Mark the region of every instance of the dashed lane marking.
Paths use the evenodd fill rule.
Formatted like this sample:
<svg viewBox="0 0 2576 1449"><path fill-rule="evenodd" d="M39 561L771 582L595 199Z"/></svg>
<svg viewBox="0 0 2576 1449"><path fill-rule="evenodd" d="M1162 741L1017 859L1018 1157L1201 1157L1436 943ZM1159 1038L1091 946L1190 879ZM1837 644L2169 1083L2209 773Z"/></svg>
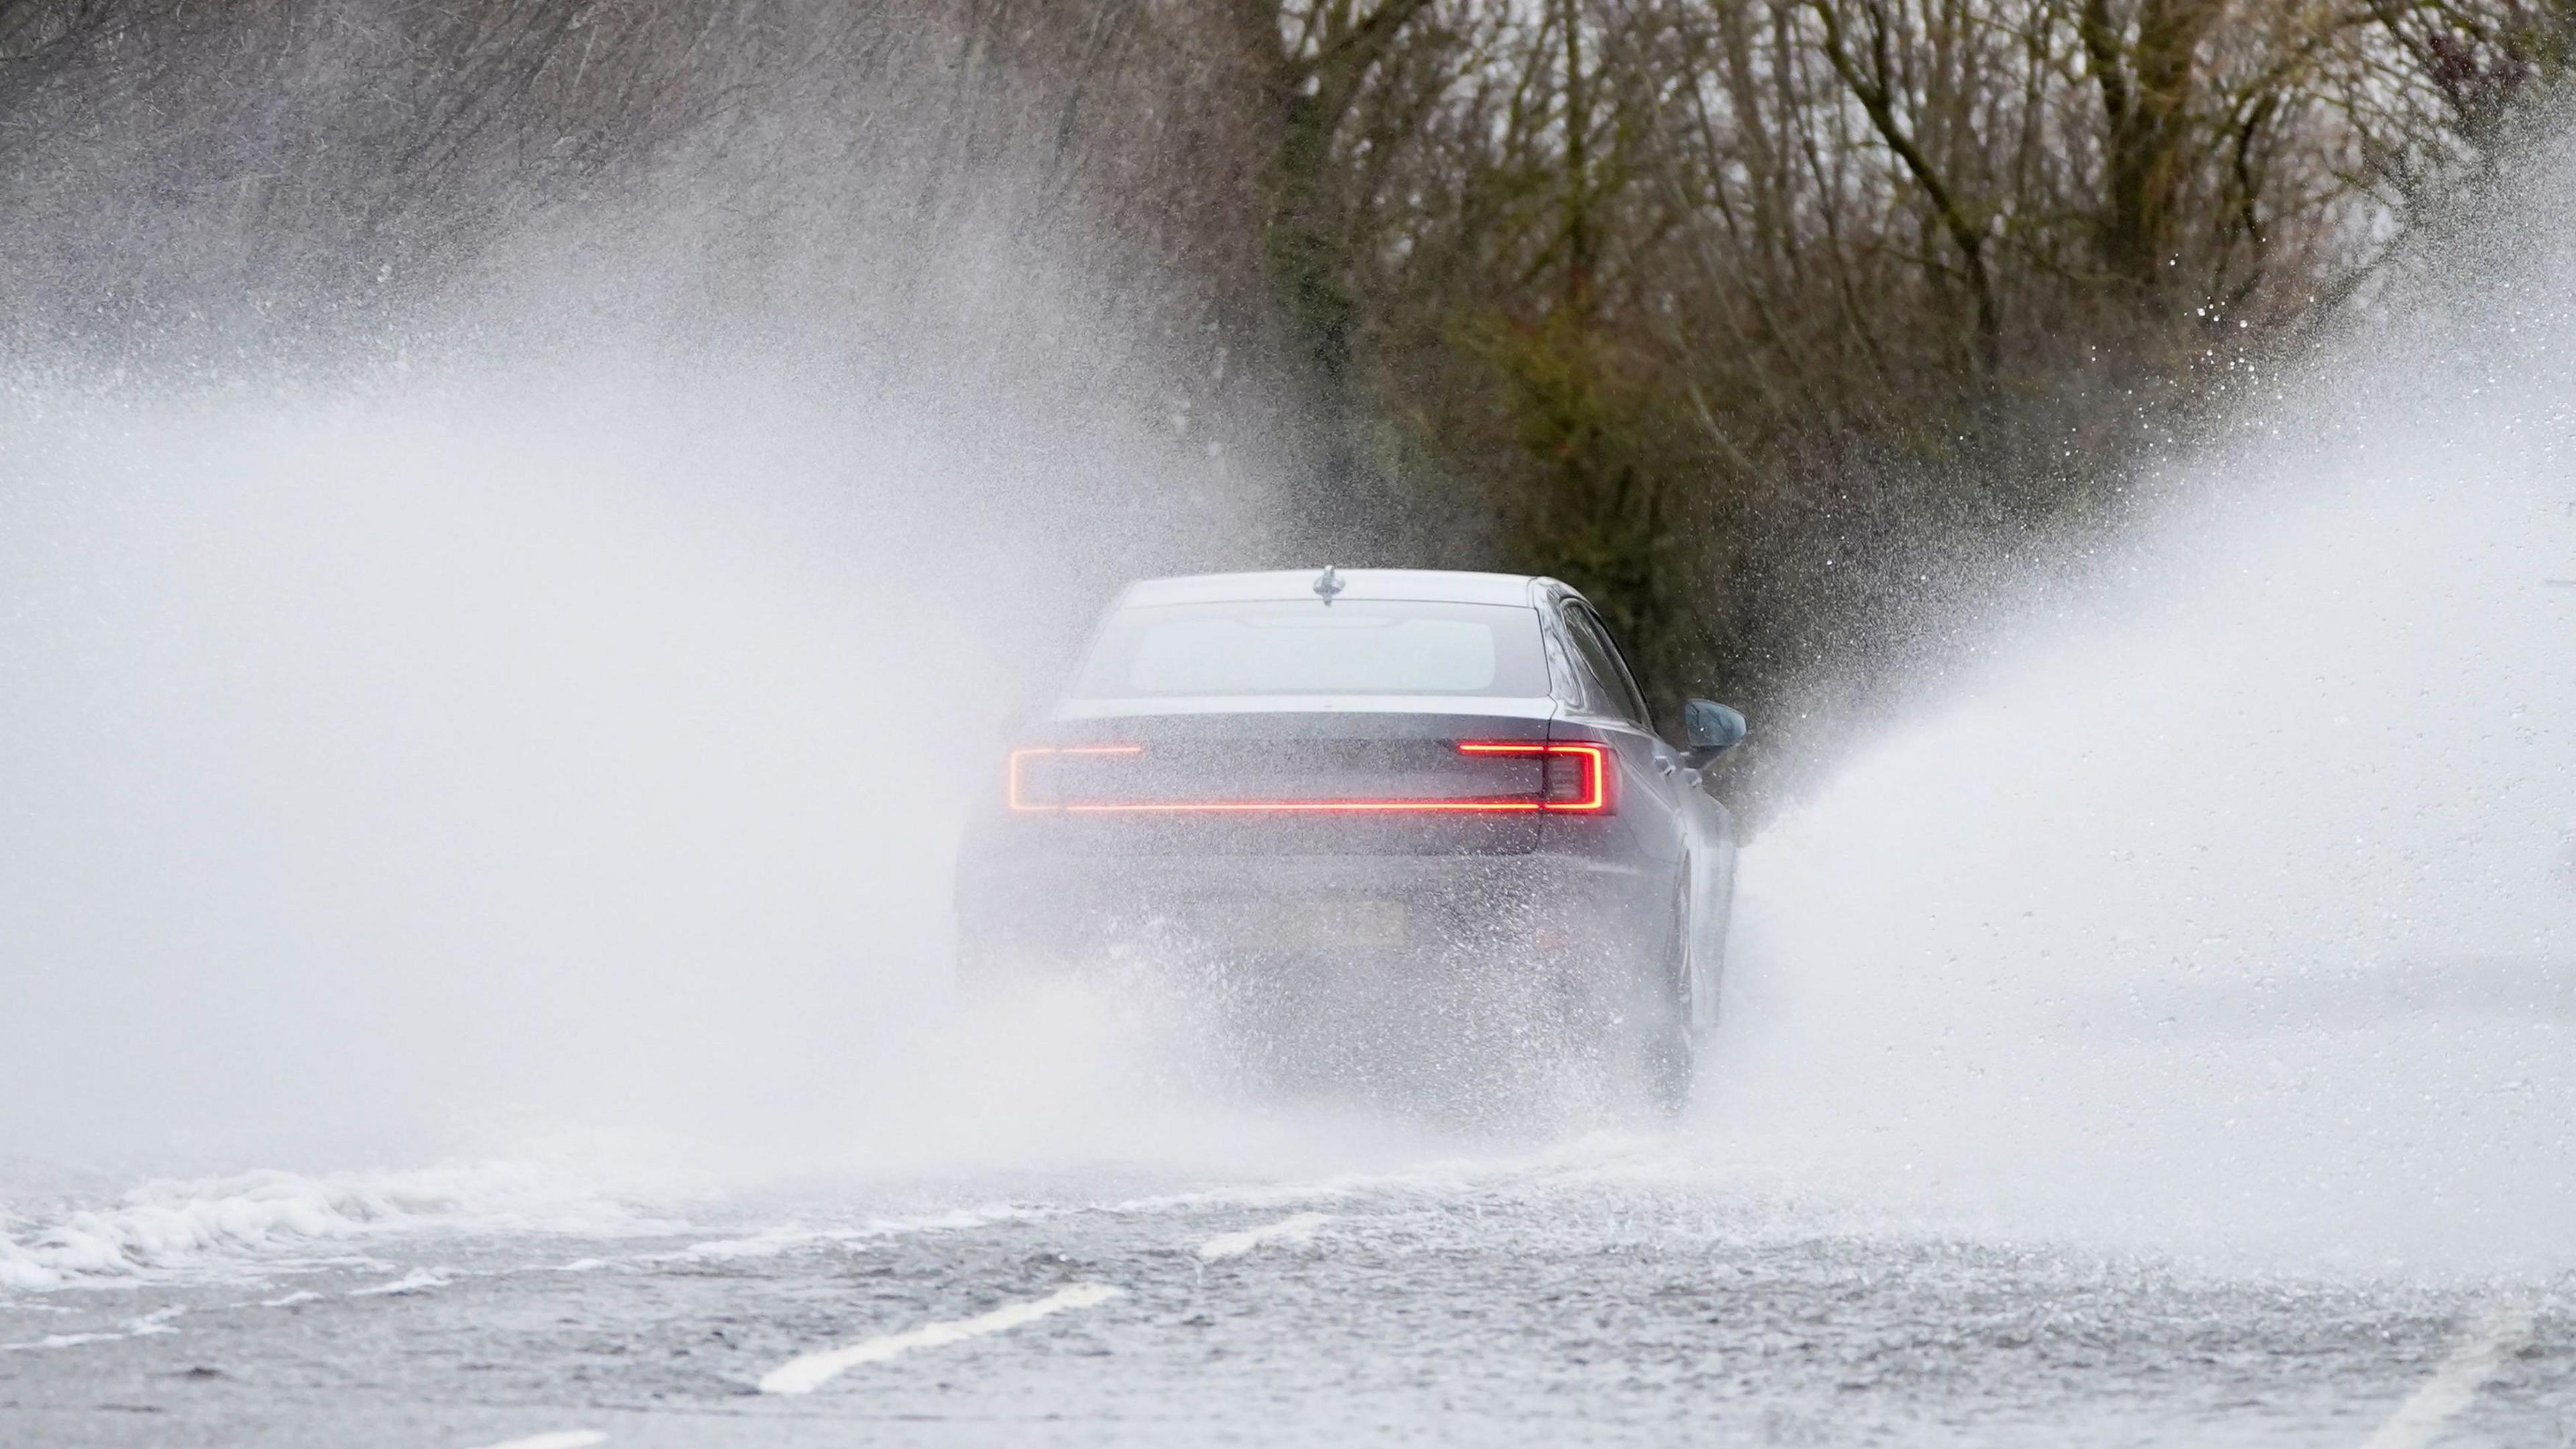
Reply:
<svg viewBox="0 0 2576 1449"><path fill-rule="evenodd" d="M2428 1380L2420 1386L2365 1443L2362 1449L2419 1449L2431 1443L2449 1418L2469 1404L2506 1357L2530 1337L2534 1309L2525 1301L2501 1301L2487 1307Z"/></svg>
<svg viewBox="0 0 2576 1449"><path fill-rule="evenodd" d="M604 1432L593 1430L574 1430L549 1432L505 1441L483 1447L483 1449L583 1449L606 1442L608 1437Z"/></svg>
<svg viewBox="0 0 2576 1449"><path fill-rule="evenodd" d="M440 1273L426 1269L418 1269L399 1279L372 1286L350 1290L344 1295L351 1298L373 1296L405 1296L451 1285L452 1279Z"/></svg>
<svg viewBox="0 0 2576 1449"><path fill-rule="evenodd" d="M0 1345L0 1352L17 1352L55 1349L142 1337L178 1333L169 1321L188 1312L185 1307L174 1306L163 1308L128 1321L118 1330L49 1335L34 1341Z"/></svg>
<svg viewBox="0 0 2576 1449"><path fill-rule="evenodd" d="M1096 1305L1120 1295L1122 1290L1104 1283L1076 1284L1041 1299L1009 1305L970 1319L935 1323L843 1347L800 1355L763 1376L757 1387L766 1394L805 1394L852 1368L887 1360L916 1349L938 1347L1017 1327L1058 1312Z"/></svg>
<svg viewBox="0 0 2576 1449"><path fill-rule="evenodd" d="M1243 1255L1271 1242L1305 1243L1311 1239L1316 1229L1329 1219L1329 1215L1311 1211L1296 1214L1280 1221L1211 1238L1197 1249L1197 1256L1204 1261L1216 1261Z"/></svg>

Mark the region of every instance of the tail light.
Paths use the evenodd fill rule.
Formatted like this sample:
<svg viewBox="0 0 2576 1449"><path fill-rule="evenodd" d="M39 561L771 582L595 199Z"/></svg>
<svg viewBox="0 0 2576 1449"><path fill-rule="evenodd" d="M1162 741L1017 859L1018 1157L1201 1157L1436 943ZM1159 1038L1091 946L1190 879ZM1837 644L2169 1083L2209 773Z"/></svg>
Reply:
<svg viewBox="0 0 2576 1449"><path fill-rule="evenodd" d="M1542 769L1542 789L1535 808L1549 812L1576 813L1609 813L1612 807L1610 751L1606 745L1590 742L1470 742L1458 744L1461 754L1491 756L1538 756Z"/></svg>
<svg viewBox="0 0 2576 1449"><path fill-rule="evenodd" d="M1167 795L1136 789L1143 781L1121 778L1116 759L1144 756L1144 746L1133 744L1021 748L1010 753L1006 797L1012 811L1058 813L1560 813L1607 814L1615 811L1614 774L1609 747L1595 742L1462 741L1454 749L1468 758L1527 757L1539 764L1537 788L1531 792L1466 796L1279 797L1255 798L1209 797L1186 790Z"/></svg>
<svg viewBox="0 0 2576 1449"><path fill-rule="evenodd" d="M1048 792L1030 778L1038 761L1141 755L1142 745L1121 745L1016 748L1009 755L1006 798L1010 809L1022 812L1067 808L1064 800L1047 798Z"/></svg>

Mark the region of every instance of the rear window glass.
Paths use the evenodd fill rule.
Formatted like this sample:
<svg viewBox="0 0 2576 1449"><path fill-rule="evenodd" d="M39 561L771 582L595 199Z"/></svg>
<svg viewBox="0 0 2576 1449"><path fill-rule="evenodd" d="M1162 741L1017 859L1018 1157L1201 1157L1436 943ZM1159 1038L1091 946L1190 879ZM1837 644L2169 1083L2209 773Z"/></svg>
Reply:
<svg viewBox="0 0 2576 1449"><path fill-rule="evenodd" d="M1431 694L1544 696L1548 681L1535 610L1513 606L1343 600L1338 602L1244 602L1132 608L1112 614L1077 679L1074 694L1089 698L1266 694Z"/></svg>

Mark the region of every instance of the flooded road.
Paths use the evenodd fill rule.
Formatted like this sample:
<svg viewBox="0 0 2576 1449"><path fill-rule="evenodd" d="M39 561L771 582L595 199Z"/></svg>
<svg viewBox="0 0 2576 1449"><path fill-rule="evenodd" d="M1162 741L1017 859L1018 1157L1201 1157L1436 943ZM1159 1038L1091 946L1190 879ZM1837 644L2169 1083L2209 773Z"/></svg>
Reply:
<svg viewBox="0 0 2576 1449"><path fill-rule="evenodd" d="M1341 1180L1157 1190L1138 1180L958 1184L882 1197L850 1189L695 1207L687 1224L638 1218L610 1230L507 1233L423 1225L287 1254L236 1254L162 1281L13 1296L0 1309L0 1442L34 1445L696 1445L1502 1442L1835 1444L2558 1445L2576 1431L2576 1281L2484 1277L2437 1283L2212 1272L2140 1255L1873 1230L1793 1193L1724 1180L1679 1137L1595 1136L1530 1156L1460 1158Z"/></svg>

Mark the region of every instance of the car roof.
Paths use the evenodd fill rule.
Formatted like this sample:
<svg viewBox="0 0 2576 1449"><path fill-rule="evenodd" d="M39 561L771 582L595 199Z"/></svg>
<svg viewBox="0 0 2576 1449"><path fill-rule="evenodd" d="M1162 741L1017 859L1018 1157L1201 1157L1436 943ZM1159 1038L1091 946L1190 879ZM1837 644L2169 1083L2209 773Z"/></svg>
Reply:
<svg viewBox="0 0 2576 1449"><path fill-rule="evenodd" d="M1335 570L1340 599L1532 606L1545 580L1529 576L1465 571L1389 569ZM1314 600L1321 568L1312 569L1191 575L1140 580L1130 584L1120 597L1118 607L1144 607L1203 603Z"/></svg>

